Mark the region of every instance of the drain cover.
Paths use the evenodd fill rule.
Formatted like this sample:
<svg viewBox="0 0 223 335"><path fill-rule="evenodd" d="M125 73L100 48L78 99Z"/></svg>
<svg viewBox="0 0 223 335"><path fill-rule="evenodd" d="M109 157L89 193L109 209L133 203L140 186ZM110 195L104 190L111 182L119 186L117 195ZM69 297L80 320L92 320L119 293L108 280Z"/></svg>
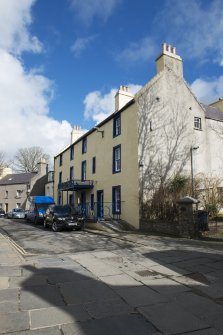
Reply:
<svg viewBox="0 0 223 335"><path fill-rule="evenodd" d="M152 272L148 270L143 270L135 272L137 274L142 277L153 276L157 273Z"/></svg>

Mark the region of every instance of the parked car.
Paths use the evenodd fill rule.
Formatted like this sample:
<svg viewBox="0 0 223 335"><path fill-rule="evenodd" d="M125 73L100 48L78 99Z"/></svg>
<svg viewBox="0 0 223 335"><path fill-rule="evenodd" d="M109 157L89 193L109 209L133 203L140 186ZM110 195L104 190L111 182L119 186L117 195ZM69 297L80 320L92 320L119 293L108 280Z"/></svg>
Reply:
<svg viewBox="0 0 223 335"><path fill-rule="evenodd" d="M18 219L24 219L25 217L25 211L21 208L15 208L13 209L7 213L7 218L13 219L17 218Z"/></svg>
<svg viewBox="0 0 223 335"><path fill-rule="evenodd" d="M30 207L28 211L26 211L26 221L29 222L34 222L35 224L42 223L43 223L44 219L44 216L46 211L49 206L55 203L53 198L48 196L34 196L30 198L31 202Z"/></svg>
<svg viewBox="0 0 223 335"><path fill-rule="evenodd" d="M1 207L0 209L0 217L4 217L5 216L5 212Z"/></svg>
<svg viewBox="0 0 223 335"><path fill-rule="evenodd" d="M84 225L84 218L76 213L72 212L72 210L69 206L57 205L50 205L46 212L44 219L44 228L51 227L53 231L57 232L63 229L70 229L79 230L83 229Z"/></svg>

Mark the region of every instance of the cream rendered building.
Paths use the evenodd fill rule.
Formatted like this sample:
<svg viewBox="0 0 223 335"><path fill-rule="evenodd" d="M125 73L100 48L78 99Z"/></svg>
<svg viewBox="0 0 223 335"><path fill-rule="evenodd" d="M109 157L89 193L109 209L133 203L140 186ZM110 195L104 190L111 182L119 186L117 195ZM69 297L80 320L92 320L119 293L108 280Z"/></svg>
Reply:
<svg viewBox="0 0 223 335"><path fill-rule="evenodd" d="M115 97L115 109L113 114L85 134L80 134L72 139L71 145L58 154L55 158L54 171L54 197L56 202L62 204L71 204L82 209L87 216L91 216L96 218L111 217L124 220L136 228L140 228L140 202L146 199L149 193L156 185L180 172L190 175L202 172L206 174L212 173L222 176L223 153L221 149L223 142L219 134L223 120L223 115L218 106L205 106L198 101L183 78L183 72L182 59L176 53L176 49L163 43L162 54L156 59L157 73L134 97L128 90L127 86L121 86Z"/></svg>

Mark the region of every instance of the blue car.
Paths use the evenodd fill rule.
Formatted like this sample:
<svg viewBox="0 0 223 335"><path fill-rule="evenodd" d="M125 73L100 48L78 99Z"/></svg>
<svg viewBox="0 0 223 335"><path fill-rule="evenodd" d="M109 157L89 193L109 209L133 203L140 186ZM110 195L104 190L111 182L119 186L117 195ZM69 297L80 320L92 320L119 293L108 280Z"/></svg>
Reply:
<svg viewBox="0 0 223 335"><path fill-rule="evenodd" d="M34 196L30 198L31 202L30 207L26 214L26 222L34 222L35 224L42 223L43 225L44 220L44 216L48 207L51 205L55 204L54 200L52 197L46 196Z"/></svg>

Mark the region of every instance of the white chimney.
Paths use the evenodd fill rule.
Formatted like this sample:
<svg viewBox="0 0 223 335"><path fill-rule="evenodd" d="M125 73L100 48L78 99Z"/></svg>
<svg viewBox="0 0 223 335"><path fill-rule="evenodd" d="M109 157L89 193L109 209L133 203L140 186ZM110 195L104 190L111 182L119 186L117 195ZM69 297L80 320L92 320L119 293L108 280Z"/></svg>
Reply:
<svg viewBox="0 0 223 335"><path fill-rule="evenodd" d="M42 157L38 163L37 162L38 175L42 175L40 176L46 175L47 171L47 163L45 159L43 158Z"/></svg>
<svg viewBox="0 0 223 335"><path fill-rule="evenodd" d="M8 167L0 167L0 179L1 179L7 175L10 174L12 174L12 169Z"/></svg>
<svg viewBox="0 0 223 335"><path fill-rule="evenodd" d="M177 76L183 77L183 71L182 58L176 54L176 47L173 47L169 44L163 43L162 46L162 52L156 60L157 73L161 72L166 67L167 67L173 70Z"/></svg>
<svg viewBox="0 0 223 335"><path fill-rule="evenodd" d="M121 109L123 107L130 101L133 99L133 95L129 92L129 88L127 86L121 85L115 96L115 111L117 111Z"/></svg>
<svg viewBox="0 0 223 335"><path fill-rule="evenodd" d="M81 127L76 125L71 132L71 144L72 144L86 132L82 130Z"/></svg>

